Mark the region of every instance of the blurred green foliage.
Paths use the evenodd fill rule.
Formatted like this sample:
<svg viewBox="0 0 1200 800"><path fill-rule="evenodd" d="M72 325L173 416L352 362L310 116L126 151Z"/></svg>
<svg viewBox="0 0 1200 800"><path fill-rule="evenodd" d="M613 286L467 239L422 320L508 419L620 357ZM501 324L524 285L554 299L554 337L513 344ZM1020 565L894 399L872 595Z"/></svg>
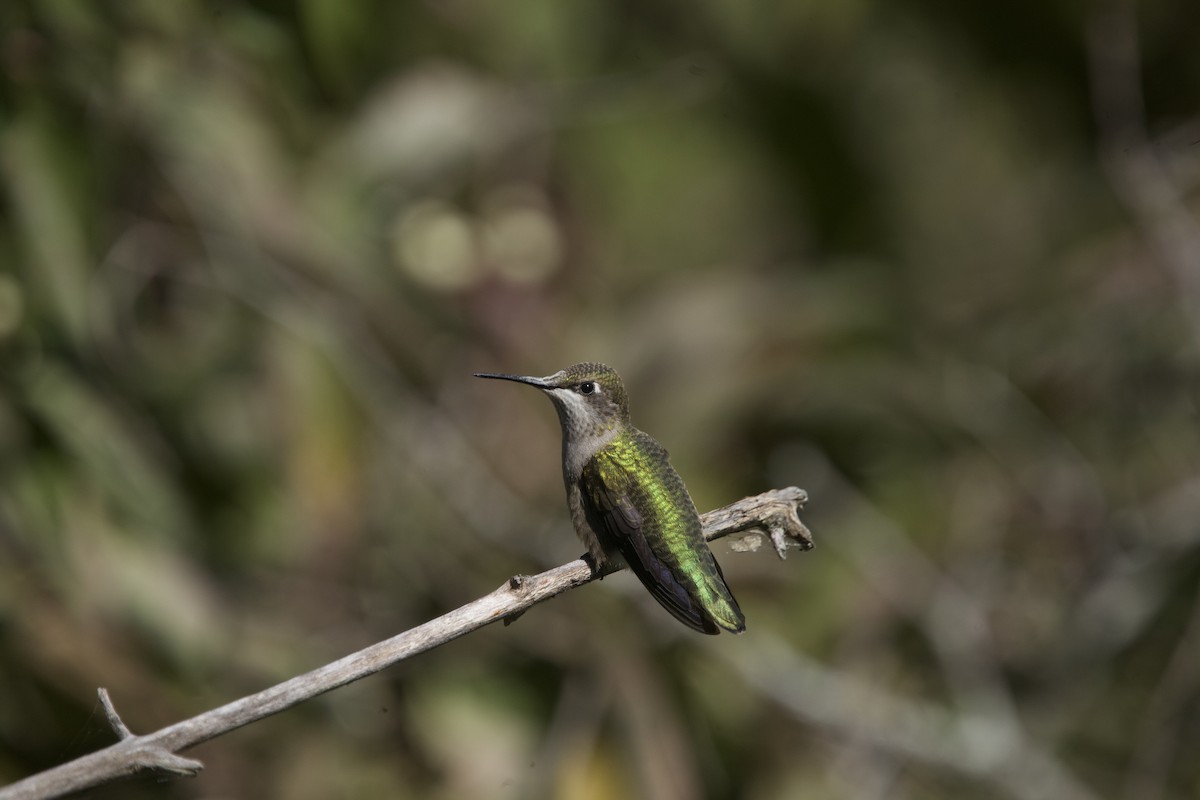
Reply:
<svg viewBox="0 0 1200 800"><path fill-rule="evenodd" d="M545 400L468 377L480 369L546 374L577 360L605 360L625 374L637 423L666 443L702 509L783 484L807 488L818 549L787 561L718 549L750 627L744 637L699 638L676 625L622 574L190 752L208 765L196 780L135 779L91 793L98 797L872 798L1194 797L1200 772L1187 744L1200 732L1200 499L1196 292L1183 267L1199 269L1200 5L1146 1L1115 30L1133 36L1137 120L1166 195L1149 209L1138 192L1136 150L1104 132L1112 50L1102 34L1122 3L649 3L435 0L426 3L10 0L0 19L0 784L111 743L94 688L105 685L134 731L150 731L306 670L471 600L509 577L578 556L561 495L556 420Z"/></svg>

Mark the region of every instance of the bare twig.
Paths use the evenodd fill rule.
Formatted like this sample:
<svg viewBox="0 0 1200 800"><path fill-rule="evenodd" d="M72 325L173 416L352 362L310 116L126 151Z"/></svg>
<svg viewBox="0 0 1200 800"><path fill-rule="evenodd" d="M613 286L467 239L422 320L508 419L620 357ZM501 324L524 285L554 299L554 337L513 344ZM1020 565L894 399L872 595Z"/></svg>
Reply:
<svg viewBox="0 0 1200 800"><path fill-rule="evenodd" d="M1113 189L1178 285L1182 302L1190 313L1194 335L1200 342L1200 327L1195 321L1200 305L1200 226L1165 168L1150 135L1145 116L1135 2L1131 0L1108 0L1097 4L1091 16L1087 39L1092 100L1100 142L1101 160Z"/></svg>
<svg viewBox="0 0 1200 800"><path fill-rule="evenodd" d="M409 657L434 648L498 620L513 619L530 607L597 578L586 561L580 559L533 576L515 575L491 593L417 627L290 680L144 736L134 735L120 718L105 689L98 689L109 722L121 740L106 748L1 788L0 800L24 800L59 796L148 768L194 776L204 765L176 753L379 671ZM812 548L812 537L796 513L808 497L803 490L791 487L750 497L701 516L708 540L739 534L771 536L782 558L788 546Z"/></svg>

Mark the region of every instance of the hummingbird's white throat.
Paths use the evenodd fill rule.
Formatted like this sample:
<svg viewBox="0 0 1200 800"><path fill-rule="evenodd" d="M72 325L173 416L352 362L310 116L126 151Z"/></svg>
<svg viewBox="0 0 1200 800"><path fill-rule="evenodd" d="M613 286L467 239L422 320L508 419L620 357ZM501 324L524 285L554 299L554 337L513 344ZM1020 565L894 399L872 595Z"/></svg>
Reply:
<svg viewBox="0 0 1200 800"><path fill-rule="evenodd" d="M613 441L619 433L619 425L605 425L601 415L590 401L572 388L555 388L543 390L549 394L559 415L563 437L564 471L575 479L580 475L585 464L601 449Z"/></svg>

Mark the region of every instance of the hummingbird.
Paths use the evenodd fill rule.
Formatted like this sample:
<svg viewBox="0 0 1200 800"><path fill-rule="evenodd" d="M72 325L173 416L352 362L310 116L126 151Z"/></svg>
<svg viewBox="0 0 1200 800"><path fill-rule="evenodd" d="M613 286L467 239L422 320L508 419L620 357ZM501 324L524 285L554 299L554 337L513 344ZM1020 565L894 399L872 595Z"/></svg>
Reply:
<svg viewBox="0 0 1200 800"><path fill-rule="evenodd" d="M658 602L679 621L699 632L716 635L721 629L740 634L745 628L745 620L703 535L699 514L680 476L672 466L666 448L631 423L626 392L619 374L606 364L579 363L543 378L480 372L475 377L513 381L539 388L552 400L562 428L562 468L569 509L576 533L587 547L596 571L625 562Z"/></svg>

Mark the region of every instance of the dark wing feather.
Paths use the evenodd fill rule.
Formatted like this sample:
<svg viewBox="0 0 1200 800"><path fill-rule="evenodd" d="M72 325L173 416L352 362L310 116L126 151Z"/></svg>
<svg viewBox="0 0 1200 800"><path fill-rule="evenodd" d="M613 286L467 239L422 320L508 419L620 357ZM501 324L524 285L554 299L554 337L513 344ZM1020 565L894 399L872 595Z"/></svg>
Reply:
<svg viewBox="0 0 1200 800"><path fill-rule="evenodd" d="M594 459L584 467L579 483L584 510L589 523L604 543L614 544L634 573L657 601L677 619L694 630L708 634L718 634L719 628L702 610L699 604L675 576L673 565L656 553L646 537L646 527L653 523L643 518L635 502L636 481L624 472L600 469L598 460Z"/></svg>

